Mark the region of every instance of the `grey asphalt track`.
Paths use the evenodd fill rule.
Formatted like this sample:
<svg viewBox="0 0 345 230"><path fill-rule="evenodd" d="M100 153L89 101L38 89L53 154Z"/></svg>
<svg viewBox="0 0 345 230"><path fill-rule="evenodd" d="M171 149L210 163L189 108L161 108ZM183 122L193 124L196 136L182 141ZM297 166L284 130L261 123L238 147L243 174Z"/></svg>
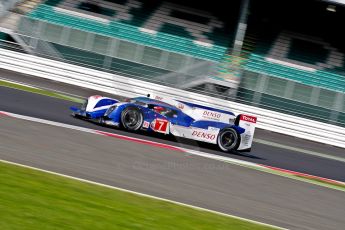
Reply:
<svg viewBox="0 0 345 230"><path fill-rule="evenodd" d="M4 116L0 116L0 159L6 160L102 183L181 202L283 227L291 229L344 229L345 223L345 193L311 184L282 177L222 162L178 152L117 139L18 119Z"/></svg>
<svg viewBox="0 0 345 230"><path fill-rule="evenodd" d="M0 87L0 110L6 111L29 116L80 126L112 132L160 142L188 148L195 149L210 153L267 165L300 172L328 178L343 181L345 181L345 163L338 161L323 158L295 152L290 150L270 146L258 143L254 143L253 150L250 154L230 154L219 151L216 146L190 141L177 142L172 138L164 138L152 136L147 136L144 134L129 133L121 130L117 130L103 127L81 120L76 119L70 116L69 107L76 104L72 102L62 100L31 93L8 88ZM312 142L308 142L295 139L298 144L307 149L315 148L313 145L320 146L330 152L338 151L339 156L344 150L330 146L322 145ZM282 140L287 142L294 138L268 132L264 131L258 131L255 136L265 137L269 136L270 140L278 143ZM90 95L89 92L83 92L81 95ZM83 89L78 90L83 91Z"/></svg>

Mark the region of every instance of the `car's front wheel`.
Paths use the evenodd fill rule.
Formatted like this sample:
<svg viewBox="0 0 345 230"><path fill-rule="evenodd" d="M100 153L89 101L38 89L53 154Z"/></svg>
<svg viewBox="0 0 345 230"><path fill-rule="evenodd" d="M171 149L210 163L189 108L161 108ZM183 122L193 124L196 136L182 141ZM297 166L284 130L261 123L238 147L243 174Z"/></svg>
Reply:
<svg viewBox="0 0 345 230"><path fill-rule="evenodd" d="M136 107L128 106L130 107L126 107L121 113L121 123L124 129L131 131L135 131L140 129L143 123L143 115L141 111Z"/></svg>
<svg viewBox="0 0 345 230"><path fill-rule="evenodd" d="M237 149L240 143L240 137L236 130L232 128L227 128L222 130L221 130L217 138L217 143L220 149L223 151L227 152L232 151Z"/></svg>

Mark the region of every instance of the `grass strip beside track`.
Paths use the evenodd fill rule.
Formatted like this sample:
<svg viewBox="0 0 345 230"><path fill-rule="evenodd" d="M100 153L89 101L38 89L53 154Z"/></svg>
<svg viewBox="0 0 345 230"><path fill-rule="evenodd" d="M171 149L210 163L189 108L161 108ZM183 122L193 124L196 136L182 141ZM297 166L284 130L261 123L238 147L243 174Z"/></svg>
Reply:
<svg viewBox="0 0 345 230"><path fill-rule="evenodd" d="M74 97L46 90L28 86L11 82L0 80L0 87L6 87L20 90L29 92L43 95L51 97L58 98L64 100L72 101L74 102L81 103L84 101L80 98Z"/></svg>
<svg viewBox="0 0 345 230"><path fill-rule="evenodd" d="M273 229L269 227L240 220L170 203L117 190L90 184L22 167L0 162L0 216L0 229L74 229Z"/></svg>

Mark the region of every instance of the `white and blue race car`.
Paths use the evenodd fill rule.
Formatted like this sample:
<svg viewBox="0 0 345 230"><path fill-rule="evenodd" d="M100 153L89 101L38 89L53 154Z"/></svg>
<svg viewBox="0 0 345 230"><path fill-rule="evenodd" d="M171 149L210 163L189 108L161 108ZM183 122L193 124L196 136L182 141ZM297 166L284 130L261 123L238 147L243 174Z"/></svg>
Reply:
<svg viewBox="0 0 345 230"><path fill-rule="evenodd" d="M147 97L137 97L121 102L115 99L96 95L88 98L80 108L71 107L73 116L90 120L103 125L112 126L132 131L144 130L150 132L156 132L191 139L202 142L217 144L221 150L226 152L233 151L250 151L251 149L257 117L241 114L237 116L231 112L181 101L157 95L147 95Z"/></svg>

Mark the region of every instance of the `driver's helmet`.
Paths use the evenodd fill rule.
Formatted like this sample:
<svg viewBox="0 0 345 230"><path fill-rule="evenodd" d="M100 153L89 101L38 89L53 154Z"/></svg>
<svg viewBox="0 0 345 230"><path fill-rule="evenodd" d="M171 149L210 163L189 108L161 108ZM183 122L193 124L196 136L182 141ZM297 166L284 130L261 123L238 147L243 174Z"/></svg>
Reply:
<svg viewBox="0 0 345 230"><path fill-rule="evenodd" d="M163 107L159 106L155 106L154 109L155 112L161 114L162 114L167 110Z"/></svg>

